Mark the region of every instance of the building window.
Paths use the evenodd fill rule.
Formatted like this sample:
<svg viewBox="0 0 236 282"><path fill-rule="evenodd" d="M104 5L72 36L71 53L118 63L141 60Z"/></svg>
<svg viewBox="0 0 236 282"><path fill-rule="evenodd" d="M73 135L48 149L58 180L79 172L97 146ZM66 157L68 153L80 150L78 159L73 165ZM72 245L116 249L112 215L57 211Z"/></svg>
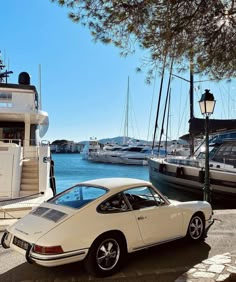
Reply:
<svg viewBox="0 0 236 282"><path fill-rule="evenodd" d="M0 92L0 107L3 108L7 108L12 107L12 93L4 92Z"/></svg>

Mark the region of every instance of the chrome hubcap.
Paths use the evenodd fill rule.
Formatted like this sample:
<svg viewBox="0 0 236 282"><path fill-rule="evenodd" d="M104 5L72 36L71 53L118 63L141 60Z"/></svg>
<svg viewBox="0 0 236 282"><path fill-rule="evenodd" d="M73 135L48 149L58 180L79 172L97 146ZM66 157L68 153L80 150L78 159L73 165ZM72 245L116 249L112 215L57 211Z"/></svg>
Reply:
<svg viewBox="0 0 236 282"><path fill-rule="evenodd" d="M203 223L201 218L199 217L194 217L191 221L189 229L190 229L190 234L193 239L197 239L201 237L203 230Z"/></svg>
<svg viewBox="0 0 236 282"><path fill-rule="evenodd" d="M120 249L119 245L117 241L113 239L108 239L104 241L103 241L99 247L97 251L96 257L97 263L100 269L105 270L110 270L114 268L118 261L120 256Z"/></svg>

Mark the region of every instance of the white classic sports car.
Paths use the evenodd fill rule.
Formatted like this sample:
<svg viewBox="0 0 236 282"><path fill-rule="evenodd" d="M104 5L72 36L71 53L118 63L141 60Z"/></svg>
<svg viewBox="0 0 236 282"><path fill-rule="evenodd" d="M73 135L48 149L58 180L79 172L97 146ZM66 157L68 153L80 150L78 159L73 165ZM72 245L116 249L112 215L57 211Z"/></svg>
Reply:
<svg viewBox="0 0 236 282"><path fill-rule="evenodd" d="M194 241L204 240L207 231L213 221L211 204L202 201L180 202L169 200L164 196L149 182L136 179L124 178L107 178L83 182L76 185L55 196L32 211L13 225L9 227L2 237L2 247L11 248L25 255L27 261L44 266L55 266L84 260L85 267L90 274L97 276L109 276L118 270L124 261L126 254L156 245L184 237Z"/></svg>

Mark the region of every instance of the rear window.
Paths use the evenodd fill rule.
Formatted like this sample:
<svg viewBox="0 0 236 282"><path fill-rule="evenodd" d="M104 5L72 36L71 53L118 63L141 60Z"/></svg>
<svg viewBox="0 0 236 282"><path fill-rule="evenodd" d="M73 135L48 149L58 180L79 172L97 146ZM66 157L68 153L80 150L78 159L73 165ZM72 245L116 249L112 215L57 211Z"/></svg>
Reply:
<svg viewBox="0 0 236 282"><path fill-rule="evenodd" d="M108 190L104 188L84 185L78 185L64 191L48 201L49 202L57 205L61 205L69 207L78 209L82 207L96 199L108 192Z"/></svg>

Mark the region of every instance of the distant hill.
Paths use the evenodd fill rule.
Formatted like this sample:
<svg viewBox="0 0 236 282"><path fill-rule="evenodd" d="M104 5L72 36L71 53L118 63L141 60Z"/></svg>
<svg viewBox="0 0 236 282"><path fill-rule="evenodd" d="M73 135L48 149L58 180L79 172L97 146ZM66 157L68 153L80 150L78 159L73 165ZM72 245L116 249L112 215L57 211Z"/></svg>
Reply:
<svg viewBox="0 0 236 282"><path fill-rule="evenodd" d="M123 136L119 136L117 137L109 138L105 138L97 140L99 143L103 144L107 144L107 143L111 144L115 144L122 145L124 141L124 137ZM136 139L128 137L125 138L126 143L132 142L141 143L147 144L147 141L143 140ZM78 142L83 144L89 141L80 141L82 142Z"/></svg>
<svg viewBox="0 0 236 282"><path fill-rule="evenodd" d="M119 137L109 138L105 138L97 141L103 144L109 143L122 145L124 141L124 137L122 136L117 136ZM143 140L127 137L126 138L126 144L129 143L134 142L132 143L147 144L152 145L152 141L149 141ZM178 142L176 143L182 144L186 144L188 143L184 140L179 139L177 140L169 140L167 141L168 145L172 144ZM163 145L165 142L165 140L162 140L161 144ZM159 141L155 142L158 143L158 142Z"/></svg>
<svg viewBox="0 0 236 282"><path fill-rule="evenodd" d="M103 144L110 143L122 145L125 139L126 144L127 143L134 141L132 142L134 142L147 143L147 141L143 140L136 139L128 137L127 136L124 140L124 137L122 136L117 136L119 137L108 138L100 139L99 142Z"/></svg>
<svg viewBox="0 0 236 282"><path fill-rule="evenodd" d="M56 140L51 143L53 145L62 145L67 143L69 141L65 139L60 139L62 140Z"/></svg>
<svg viewBox="0 0 236 282"><path fill-rule="evenodd" d="M97 141L102 144L108 144L106 143L113 144L123 145L124 139L124 137L122 136L116 136L118 137L108 138L98 139ZM152 141L149 141L126 137L125 142L126 140L126 144L136 143L137 144L147 144L152 145ZM54 145L61 145L71 141L66 140L62 139L63 140L56 140L51 143ZM179 139L177 140L167 141L168 145L173 144L173 142L177 142L180 144L186 144L188 143L184 140ZM87 141L81 141L77 143L81 144L85 144L90 140L85 140ZM163 139L161 143L163 145L165 142ZM95 140L97 139L93 139L93 141Z"/></svg>

